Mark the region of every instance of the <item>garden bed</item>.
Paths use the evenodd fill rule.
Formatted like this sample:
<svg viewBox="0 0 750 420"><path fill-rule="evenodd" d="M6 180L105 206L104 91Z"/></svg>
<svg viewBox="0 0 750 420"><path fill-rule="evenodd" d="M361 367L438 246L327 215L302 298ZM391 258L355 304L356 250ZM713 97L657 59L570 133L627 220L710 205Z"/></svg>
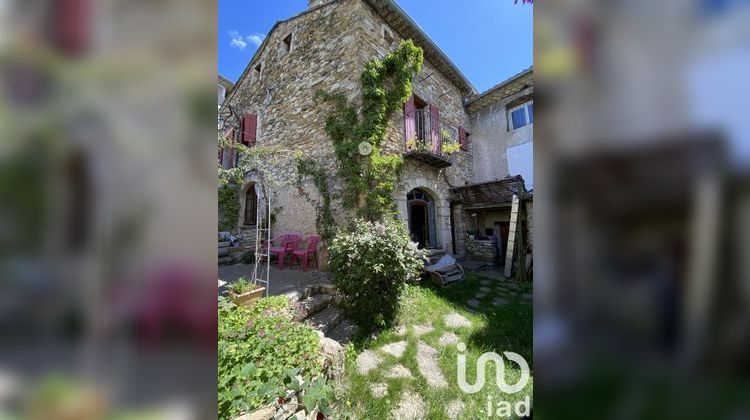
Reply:
<svg viewBox="0 0 750 420"><path fill-rule="evenodd" d="M301 411L308 413L318 410L326 413L333 392L325 375L326 358L321 352L321 338L313 329L292 320L293 313L285 296L257 299L251 307L239 306L223 297L219 297L218 366L218 419L232 419L246 414L255 413L255 418L268 418L278 415L280 419L290 417Z"/></svg>

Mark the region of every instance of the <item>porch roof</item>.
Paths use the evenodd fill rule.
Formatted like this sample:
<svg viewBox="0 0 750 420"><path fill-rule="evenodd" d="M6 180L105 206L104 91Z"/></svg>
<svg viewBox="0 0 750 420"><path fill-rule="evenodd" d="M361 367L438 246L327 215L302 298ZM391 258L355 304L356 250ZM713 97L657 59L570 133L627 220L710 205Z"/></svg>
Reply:
<svg viewBox="0 0 750 420"><path fill-rule="evenodd" d="M471 184L451 189L452 201L462 203L465 209L476 209L508 206L512 203L513 195L526 194L523 178L519 175L500 180L481 183Z"/></svg>

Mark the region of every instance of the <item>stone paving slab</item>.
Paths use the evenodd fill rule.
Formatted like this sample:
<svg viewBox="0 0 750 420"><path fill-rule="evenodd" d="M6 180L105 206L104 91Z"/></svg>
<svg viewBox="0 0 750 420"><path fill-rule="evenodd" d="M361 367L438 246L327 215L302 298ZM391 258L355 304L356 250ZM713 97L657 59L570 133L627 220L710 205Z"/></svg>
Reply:
<svg viewBox="0 0 750 420"><path fill-rule="evenodd" d="M446 405L445 412L447 417L452 420L461 418L459 417L465 406L461 400L457 399L452 401Z"/></svg>
<svg viewBox="0 0 750 420"><path fill-rule="evenodd" d="M426 414L426 409L423 397L420 395L412 391L408 391L403 394L398 407L391 413L393 418L399 420L421 420L425 418Z"/></svg>
<svg viewBox="0 0 750 420"><path fill-rule="evenodd" d="M459 337L455 334L451 332L445 332L438 340L439 344L442 346L446 346L450 345L455 344L459 341Z"/></svg>
<svg viewBox="0 0 750 420"><path fill-rule="evenodd" d="M448 326L452 328L471 327L472 325L471 321L467 318L457 313L458 312L454 312L443 316L444 323Z"/></svg>
<svg viewBox="0 0 750 420"><path fill-rule="evenodd" d="M382 361L382 360L374 351L370 350L366 350L359 355L356 360L357 369L360 374L366 374L377 367Z"/></svg>
<svg viewBox="0 0 750 420"><path fill-rule="evenodd" d="M379 399L384 397L387 393L387 384L383 383L374 383L370 385L370 390L373 397Z"/></svg>
<svg viewBox="0 0 750 420"><path fill-rule="evenodd" d="M404 366L400 364L394 366L385 373L385 377L390 379L403 378L412 378L413 376L410 370Z"/></svg>
<svg viewBox="0 0 750 420"><path fill-rule="evenodd" d="M398 342L394 342L381 347L380 351L381 351L394 357L399 358L402 356L406 349L407 345L407 341L400 341Z"/></svg>
<svg viewBox="0 0 750 420"><path fill-rule="evenodd" d="M507 299L497 298L492 301L492 305L497 307L498 306L504 305L508 303Z"/></svg>
<svg viewBox="0 0 750 420"><path fill-rule="evenodd" d="M434 328L431 323L427 323L425 324L411 326L413 331L416 336L421 336L428 333L433 332Z"/></svg>
<svg viewBox="0 0 750 420"><path fill-rule="evenodd" d="M430 387L437 388L443 388L449 386L441 371L438 362L438 351L421 341L418 343L417 356L417 364L420 372L427 382Z"/></svg>

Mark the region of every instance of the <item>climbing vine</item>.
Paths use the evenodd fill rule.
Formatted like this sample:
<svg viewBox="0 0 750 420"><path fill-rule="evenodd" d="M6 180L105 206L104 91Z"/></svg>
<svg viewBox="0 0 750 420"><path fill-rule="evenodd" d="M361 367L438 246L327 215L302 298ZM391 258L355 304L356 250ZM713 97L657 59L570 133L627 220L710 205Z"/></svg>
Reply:
<svg viewBox="0 0 750 420"><path fill-rule="evenodd" d="M382 143L386 136L389 122L394 112L400 109L412 94L412 77L421 71L423 60L423 51L410 40L402 42L398 48L380 60L376 59L367 63L361 75L362 101L360 114L355 106L349 103L344 93L318 91L315 95L316 99L333 105L325 122L325 130L333 144L336 157L339 164L337 174L343 182L343 190L340 196L344 208L356 210L359 216L374 221L396 212L392 194L398 182L403 159L400 153L384 153ZM295 160L297 173L296 184L300 195L313 201L303 187L304 178L310 178L321 196L322 201L317 204L316 228L323 239L327 241L333 238L336 230L336 224L332 207L333 196L328 183L329 175L323 166L298 152L285 151L272 148L248 147L220 138L218 147L238 150L239 161L235 168L225 169L219 165L219 229L230 230L240 209L239 198L239 187L249 169L272 165L271 160L289 156ZM360 154L360 146L363 142L372 146L369 153Z"/></svg>
<svg viewBox="0 0 750 420"><path fill-rule="evenodd" d="M326 119L325 130L332 142L339 165L338 174L343 181L342 204L346 209L357 209L358 215L370 220L378 220L387 215L396 213L392 195L398 181L403 161L401 154L388 154L383 151L382 143L387 134L388 124L393 113L401 108L412 94L412 76L420 72L423 62L423 51L410 40L402 41L398 48L380 60L376 59L367 62L361 76L362 100L361 117L354 105L350 104L342 93L316 92L316 98L334 105ZM365 142L372 146L369 154L359 152L361 144Z"/></svg>
<svg viewBox="0 0 750 420"><path fill-rule="evenodd" d="M332 239L335 234L336 225L331 205L331 195L328 184L327 176L324 170L317 165L314 161L300 157L297 158L297 187L301 195L311 200L309 196L304 190L302 186L303 180L306 176L312 178L313 183L320 193L323 201L317 205L316 228L322 239L327 242Z"/></svg>
<svg viewBox="0 0 750 420"><path fill-rule="evenodd" d="M237 152L238 160L236 167L228 169L222 168L221 163L217 161L218 195L218 231L235 231L240 209L240 187L243 183L245 176L250 169L258 168L259 163L279 154L279 149L271 147L248 147L240 143L236 143L224 137L218 137L218 150L224 150L228 153Z"/></svg>

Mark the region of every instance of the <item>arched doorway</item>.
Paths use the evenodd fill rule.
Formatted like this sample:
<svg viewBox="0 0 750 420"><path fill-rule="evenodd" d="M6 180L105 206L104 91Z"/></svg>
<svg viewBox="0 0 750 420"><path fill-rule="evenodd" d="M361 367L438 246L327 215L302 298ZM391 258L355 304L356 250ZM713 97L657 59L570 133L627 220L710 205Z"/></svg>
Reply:
<svg viewBox="0 0 750 420"><path fill-rule="evenodd" d="M255 226L257 222L258 198L255 186L255 184L251 184L246 191L245 197L244 214L244 218L243 218L245 226Z"/></svg>
<svg viewBox="0 0 750 420"><path fill-rule="evenodd" d="M414 189L407 194L407 200L409 224L409 230L412 240L418 243L420 248L438 248L436 229L436 216L434 200L426 191L419 189Z"/></svg>

